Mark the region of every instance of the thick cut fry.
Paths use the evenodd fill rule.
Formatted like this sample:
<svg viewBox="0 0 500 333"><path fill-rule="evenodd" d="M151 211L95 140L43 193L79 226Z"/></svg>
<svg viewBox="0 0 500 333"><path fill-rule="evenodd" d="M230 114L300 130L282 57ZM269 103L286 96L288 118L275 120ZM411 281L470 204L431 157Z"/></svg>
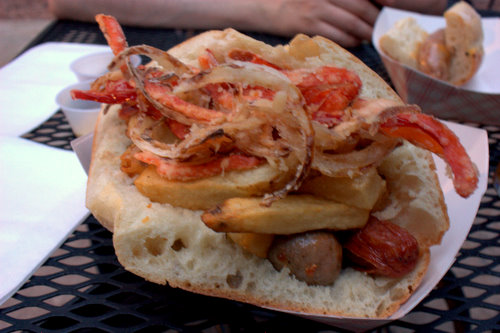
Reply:
<svg viewBox="0 0 500 333"><path fill-rule="evenodd" d="M134 183L138 190L152 201L162 203L168 203L174 206L195 210L203 210L211 208L229 198L234 197L238 197L259 196L271 191L273 186L279 185L278 182L274 182L279 176L279 170L272 168L270 165L266 164L256 168L244 171L231 171L219 176L210 177L192 181L171 181L158 175L153 165L144 170Z"/></svg>
<svg viewBox="0 0 500 333"><path fill-rule="evenodd" d="M244 233L227 233L227 236L242 248L248 252L252 253L259 257L263 258L267 258L268 251L274 239L274 235L270 234Z"/></svg>
<svg viewBox="0 0 500 333"><path fill-rule="evenodd" d="M206 212L202 216L203 222L210 228L219 232L246 232L272 234L290 234L322 229L343 230L363 227L368 219L369 211L328 200L316 198L308 195L290 195L280 200L275 202L269 207L262 206L260 198L231 198L215 208Z"/></svg>
<svg viewBox="0 0 500 333"><path fill-rule="evenodd" d="M356 207L371 210L381 196L386 190L386 182L380 176L375 168L371 168L360 176L354 178L346 177L329 177L323 175L311 178L305 181L300 190L302 192L310 194Z"/></svg>

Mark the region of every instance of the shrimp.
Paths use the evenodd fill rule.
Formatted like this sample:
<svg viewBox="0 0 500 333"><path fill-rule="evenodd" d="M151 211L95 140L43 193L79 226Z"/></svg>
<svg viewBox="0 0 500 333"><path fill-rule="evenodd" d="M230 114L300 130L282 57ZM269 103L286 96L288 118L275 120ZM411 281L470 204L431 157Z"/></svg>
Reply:
<svg viewBox="0 0 500 333"><path fill-rule="evenodd" d="M389 107L395 110L393 115L379 124L379 131L383 134L393 138L404 139L439 156L449 165L453 175L454 188L461 197L468 197L474 192L478 182L478 174L477 169L454 133L436 119L430 116L412 111L408 113L404 108L398 111L396 107ZM301 91L312 114L312 119L329 127L333 127L343 123L346 109L355 102L361 88L361 81L357 75L345 69L332 67L321 67L314 70L282 70L278 67L273 65L271 67L280 69ZM255 55L251 55L250 52L240 53L230 52L230 57L253 62L259 64L269 65L270 63ZM365 121L361 117L358 121Z"/></svg>
<svg viewBox="0 0 500 333"><path fill-rule="evenodd" d="M190 103L173 94L168 87L149 80L144 80L144 90L147 94L148 97L158 103L164 108L172 109L190 119L206 123L216 120L220 120L225 118L225 114L222 112L202 107L192 103Z"/></svg>
<svg viewBox="0 0 500 333"><path fill-rule="evenodd" d="M268 61L249 51L242 50L238 49L233 49L228 53L228 57L234 60L249 62L251 62L257 64L264 65L275 69L281 71L284 69Z"/></svg>
<svg viewBox="0 0 500 333"><path fill-rule="evenodd" d="M313 70L300 69L284 72L300 90L304 97L312 115L312 119L329 126L330 127L341 122L346 109L355 99L358 95L362 85L359 76L348 70L341 68L324 66Z"/></svg>
<svg viewBox="0 0 500 333"><path fill-rule="evenodd" d="M203 132L238 126L236 120L251 127L241 131L233 130L227 140L242 153L225 155L209 152L207 163L193 164L158 156L147 150L135 155L138 160L155 165L163 176L178 179L195 179L218 174L226 170L238 170L252 167L275 158L269 151L281 147L281 152L295 152L299 146L302 152L291 157L299 166L291 185L274 193L274 197L281 197L298 186L310 167L333 174L348 174L363 167L365 161L375 163L389 153L401 138L440 156L450 167L456 192L464 198L472 194L478 183L477 169L454 133L435 118L422 114L415 106L401 106L398 102L384 100L364 101L359 96L362 86L361 80L357 74L347 69L329 66L291 69L275 64L251 52L238 49L230 50L222 65L209 48L198 57L199 69L188 66L167 53L147 46L129 47L119 24L113 17L99 14L96 19L115 56L112 67L122 76L105 78L100 85L86 92L72 92L75 98L89 99L111 104L120 103L139 110L149 117L164 118L179 139L189 141L187 152L183 156L206 156L199 150L218 144L216 140L208 144L197 144ZM289 125L282 121L264 130L260 126L238 118L237 114L242 108L254 116L259 116L252 108L258 105L266 105L265 100L280 106L277 96L283 89L288 95L288 102L282 104L298 123ZM123 61L133 54L146 54L161 65L161 69L134 68ZM261 113L262 122L271 115ZM257 64L242 66L242 62ZM229 127L224 127L226 122L232 123ZM357 166L354 155L360 160ZM192 100L185 96L196 96Z"/></svg>
<svg viewBox="0 0 500 333"><path fill-rule="evenodd" d="M284 69L258 56L252 52L235 49L229 52L228 57L234 60L251 62L257 64L264 65L275 69L286 75L299 89L304 97L312 115L312 119L331 127L336 124L340 123L344 114L344 110L353 102L358 95L362 85L361 81L358 75L346 69L337 67L325 66L313 69Z"/></svg>
<svg viewBox="0 0 500 333"><path fill-rule="evenodd" d="M98 24L100 29L103 33L104 36L114 55L118 55L122 51L128 47L127 41L123 31L120 25L114 17L107 15L102 14L98 14L95 18Z"/></svg>
<svg viewBox="0 0 500 333"><path fill-rule="evenodd" d="M218 62L213 53L210 49L206 49L205 51L206 52L201 54L198 58L199 65L201 70L207 70L212 68L218 65Z"/></svg>
<svg viewBox="0 0 500 333"><path fill-rule="evenodd" d="M85 90L72 90L71 95L73 99L79 99L90 100L102 103L109 104L121 104L133 100L137 99L137 94L136 89L126 80L122 79L120 80L110 80L106 81L103 89L101 90L92 89L84 91Z"/></svg>
<svg viewBox="0 0 500 333"><path fill-rule="evenodd" d="M382 123L380 128L383 133L391 137L402 138L422 148L430 151L441 157L450 166L453 176L453 181L455 189L460 196L467 197L471 195L477 187L478 179L478 171L455 134L442 123L431 116L424 114L410 114L402 113L393 117Z"/></svg>
<svg viewBox="0 0 500 333"><path fill-rule="evenodd" d="M218 158L206 163L198 165L185 164L168 160L149 152L140 152L135 154L135 158L145 163L156 166L158 174L166 179L178 181L186 181L209 177L221 174L222 172L234 170L247 170L259 166L265 161L255 157L236 154Z"/></svg>

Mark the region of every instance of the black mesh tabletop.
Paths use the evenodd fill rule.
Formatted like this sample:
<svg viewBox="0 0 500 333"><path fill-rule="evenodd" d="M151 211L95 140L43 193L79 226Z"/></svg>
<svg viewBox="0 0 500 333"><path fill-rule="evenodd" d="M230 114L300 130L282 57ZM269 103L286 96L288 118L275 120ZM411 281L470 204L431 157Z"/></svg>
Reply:
<svg viewBox="0 0 500 333"><path fill-rule="evenodd" d="M0 307L0 330L7 332L115 332L123 331L144 332L336 332L341 330L306 319L233 301L204 296L148 282L124 270L118 262L113 249L111 233L102 227L91 215L68 238L16 293ZM416 331L465 332L500 332L500 200L495 189L493 179L495 168L500 159L500 128L485 125L468 124L488 130L490 161L488 188L469 234L456 257L455 263L440 282L416 308L403 318L376 329L375 332L412 332ZM65 21L57 21L46 29L30 46L51 41L106 44L96 24ZM63 149L71 150L70 142L74 137L63 114L59 110L51 118L29 133L25 134L25 138ZM148 44L165 50L197 33L197 31L177 30L158 30L123 27L130 45ZM389 79L377 54L372 46L365 44L351 51L385 79ZM283 38L255 33L249 33L253 37L272 44L287 43ZM8 267L2 267L2 274L8 274Z"/></svg>

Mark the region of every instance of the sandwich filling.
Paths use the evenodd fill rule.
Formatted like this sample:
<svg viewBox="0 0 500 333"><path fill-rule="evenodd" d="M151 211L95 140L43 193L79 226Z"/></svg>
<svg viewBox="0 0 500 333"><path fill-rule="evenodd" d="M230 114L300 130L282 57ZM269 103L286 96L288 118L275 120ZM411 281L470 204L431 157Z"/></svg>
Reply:
<svg viewBox="0 0 500 333"><path fill-rule="evenodd" d="M415 106L384 99L367 99L359 97L363 82L355 72L339 67L296 68L278 65L251 51L235 48L221 54L207 48L198 58L198 66L187 65L166 52L144 45L129 47L118 23L110 16L98 15L97 20L115 55L109 73L96 80L89 91L72 91L74 98L93 100L107 104L121 104L120 117L128 123L127 135L132 143L120 158L122 171L135 178L137 189L152 200L186 208L205 210L201 217L206 226L217 232L226 232L229 238L251 253L269 259L277 271L287 267L296 278L310 284L333 284L342 267L347 264L367 273L392 277L403 276L415 268L421 249L416 239L406 229L374 216L385 194L384 181L376 170L386 156L405 140L443 158L449 166L457 193L465 198L474 192L478 181L477 170L457 138L447 127ZM218 185L237 174L246 172L256 178L245 190L227 190L227 197L216 197L214 205L205 207L205 197L200 204L175 199L167 192L174 187L188 191L188 187L212 181ZM136 54L148 57L153 61L146 66L132 67L128 57ZM358 202L351 202L358 181L370 192L360 195ZM329 195L338 184L350 189L346 199L341 194Z"/></svg>

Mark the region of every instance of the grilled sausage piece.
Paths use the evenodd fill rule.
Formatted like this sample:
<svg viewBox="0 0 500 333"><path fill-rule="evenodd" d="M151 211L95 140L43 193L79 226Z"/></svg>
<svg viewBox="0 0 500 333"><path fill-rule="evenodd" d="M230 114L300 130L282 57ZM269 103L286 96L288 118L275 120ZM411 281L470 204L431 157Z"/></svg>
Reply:
<svg viewBox="0 0 500 333"><path fill-rule="evenodd" d="M324 231L311 231L304 233L296 234L288 236L277 236L274 241L268 253L268 258L276 269L280 272L283 267L288 267L293 275L299 280L303 281L310 285L331 285L336 279L340 272L342 263L342 248L340 244L332 233Z"/></svg>
<svg viewBox="0 0 500 333"><path fill-rule="evenodd" d="M417 239L405 229L391 222L387 221L379 220L372 216L366 225L352 236L344 245L346 258L350 260L354 268L372 274L398 278L403 276L414 270L419 258L419 247Z"/></svg>

